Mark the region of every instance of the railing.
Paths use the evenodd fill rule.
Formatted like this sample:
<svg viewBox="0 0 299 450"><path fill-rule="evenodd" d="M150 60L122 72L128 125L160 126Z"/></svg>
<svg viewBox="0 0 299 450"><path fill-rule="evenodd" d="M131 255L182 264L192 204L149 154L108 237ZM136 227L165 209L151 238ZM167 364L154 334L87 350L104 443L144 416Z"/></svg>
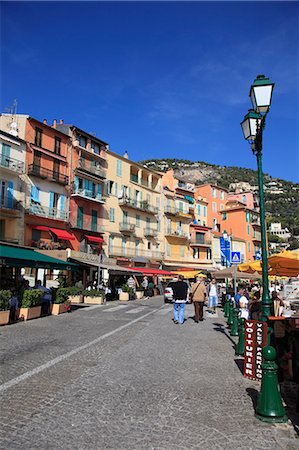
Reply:
<svg viewBox="0 0 299 450"><path fill-rule="evenodd" d="M103 225L97 224L95 227L95 225L91 223L89 225L83 224L85 223L79 224L78 224L76 220L70 220L70 224L72 228L74 228L81 229L87 231L91 231L99 233L103 233L105 232L105 228Z"/></svg>
<svg viewBox="0 0 299 450"><path fill-rule="evenodd" d="M190 212L188 211L184 211L176 207L172 207L168 205L165 208L165 214L168 214L177 215L189 218L191 216L192 216Z"/></svg>
<svg viewBox="0 0 299 450"><path fill-rule="evenodd" d="M0 208L12 210L18 210L18 212L22 209L22 205L23 206L21 201L18 201L13 198L10 199L6 197L2 197L1 199L0 197Z"/></svg>
<svg viewBox="0 0 299 450"><path fill-rule="evenodd" d="M78 189L73 188L72 193L73 196L80 196L85 198L89 200L92 200L103 203L106 201L106 198L104 197L100 194L96 194L89 190L81 188L76 188Z"/></svg>
<svg viewBox="0 0 299 450"><path fill-rule="evenodd" d="M183 189L189 191L194 192L194 186L191 185L187 183L179 182L178 183L177 187L181 189Z"/></svg>
<svg viewBox="0 0 299 450"><path fill-rule="evenodd" d="M144 236L150 237L154 238L157 237L157 230L150 228L145 228L144 231Z"/></svg>
<svg viewBox="0 0 299 450"><path fill-rule="evenodd" d="M138 257L138 256L147 258L158 259L158 260L163 259L164 255L162 252L153 250L145 250L133 248L126 248L114 246L110 247L109 246L108 254L109 252L109 256L119 256L131 258L132 257Z"/></svg>
<svg viewBox="0 0 299 450"><path fill-rule="evenodd" d="M139 209L143 211L155 214L157 214L159 210L157 207L152 207L154 206L149 205L147 201L139 201L131 199L127 197L125 198L123 198L119 199L119 204L129 206L133 208Z"/></svg>
<svg viewBox="0 0 299 450"><path fill-rule="evenodd" d="M58 220L67 221L68 217L68 212L64 210L60 210L56 208L52 207L53 208L46 207L39 204L31 204L28 209L26 207L26 212L30 214L53 219Z"/></svg>
<svg viewBox="0 0 299 450"><path fill-rule="evenodd" d="M106 178L106 171L101 167L96 165L92 165L90 161L89 160L89 164L87 164L87 160L83 159L80 159L78 163L78 165L77 169L80 169L98 176L102 178Z"/></svg>
<svg viewBox="0 0 299 450"><path fill-rule="evenodd" d="M132 174L131 173L130 180L133 182L145 187L153 190L158 191L158 186L155 179L155 184L151 183L149 180L145 180L141 178L140 180L138 177L138 175Z"/></svg>
<svg viewBox="0 0 299 450"><path fill-rule="evenodd" d="M200 240L200 241L195 239L191 239L190 244L192 246L210 246L212 245L212 241L210 240L204 239L206 240Z"/></svg>
<svg viewBox="0 0 299 450"><path fill-rule="evenodd" d="M61 184L67 185L68 183L69 177L53 170L47 169L34 164L30 164L28 167L28 175L36 176L37 177L51 180Z"/></svg>
<svg viewBox="0 0 299 450"><path fill-rule="evenodd" d="M24 173L25 169L25 165L24 162L18 160L5 155L6 154L0 153L0 164L1 166L9 169L19 173Z"/></svg>
<svg viewBox="0 0 299 450"><path fill-rule="evenodd" d="M139 183L138 175L132 174L131 173L130 179L132 182Z"/></svg>
<svg viewBox="0 0 299 450"><path fill-rule="evenodd" d="M253 225L259 225L260 227L260 218L252 218L251 223Z"/></svg>
<svg viewBox="0 0 299 450"><path fill-rule="evenodd" d="M183 232L185 231L179 230L167 229L165 235L170 236L186 239L189 239L189 233Z"/></svg>
<svg viewBox="0 0 299 450"><path fill-rule="evenodd" d="M121 232L124 232L135 233L135 224L128 223L126 222L122 222L124 223L120 223L119 228Z"/></svg>

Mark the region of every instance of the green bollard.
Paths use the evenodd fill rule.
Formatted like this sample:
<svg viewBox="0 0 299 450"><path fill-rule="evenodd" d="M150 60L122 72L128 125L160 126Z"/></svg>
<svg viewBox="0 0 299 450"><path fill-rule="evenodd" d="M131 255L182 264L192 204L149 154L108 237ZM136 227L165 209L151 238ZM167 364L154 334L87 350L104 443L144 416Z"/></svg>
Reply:
<svg viewBox="0 0 299 450"><path fill-rule="evenodd" d="M238 308L234 308L233 313L233 322L231 328L230 335L233 336L238 336L238 320L239 310Z"/></svg>
<svg viewBox="0 0 299 450"><path fill-rule="evenodd" d="M226 297L224 307L224 317L226 318L228 317L229 309L229 301Z"/></svg>
<svg viewBox="0 0 299 450"><path fill-rule="evenodd" d="M239 318L238 321L238 334L239 338L238 343L236 347L235 354L237 355L244 356L245 338L245 319L243 318Z"/></svg>
<svg viewBox="0 0 299 450"><path fill-rule="evenodd" d="M269 423L282 423L287 421L278 385L277 372L277 366L275 362L276 355L276 351L271 345L263 348L262 352L264 360L262 366L262 373L263 371L261 386L261 390L258 399L255 417L256 416L261 421Z"/></svg>
<svg viewBox="0 0 299 450"><path fill-rule="evenodd" d="M233 315L234 307L234 303L231 299L229 306L229 311L227 323L227 324L230 328L233 322Z"/></svg>

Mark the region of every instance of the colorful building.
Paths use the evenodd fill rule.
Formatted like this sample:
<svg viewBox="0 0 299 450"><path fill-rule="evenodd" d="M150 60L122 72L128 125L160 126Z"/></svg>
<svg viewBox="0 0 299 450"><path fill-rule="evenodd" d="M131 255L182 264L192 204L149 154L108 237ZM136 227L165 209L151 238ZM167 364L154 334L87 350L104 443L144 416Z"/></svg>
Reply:
<svg viewBox="0 0 299 450"><path fill-rule="evenodd" d="M221 225L221 212L225 209L225 205L227 200L227 190L219 186L211 184L203 184L196 187L196 194L200 195L207 203L207 213L208 219L207 226L211 227L215 231L222 232Z"/></svg>
<svg viewBox="0 0 299 450"><path fill-rule="evenodd" d="M143 166L128 159L128 155L121 156L109 150L107 150L107 160L108 164L106 186L107 198L105 206L106 210L105 225L106 232L105 236L106 240L104 250L106 255L115 259L121 265L144 266L159 267L164 256L163 239L163 211L161 189L161 175Z"/></svg>

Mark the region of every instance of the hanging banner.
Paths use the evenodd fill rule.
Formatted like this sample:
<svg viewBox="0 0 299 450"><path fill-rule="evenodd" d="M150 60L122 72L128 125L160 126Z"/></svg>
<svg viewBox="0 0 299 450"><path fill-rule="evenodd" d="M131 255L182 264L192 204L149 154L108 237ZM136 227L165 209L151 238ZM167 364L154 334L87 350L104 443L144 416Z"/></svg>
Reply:
<svg viewBox="0 0 299 450"><path fill-rule="evenodd" d="M262 351L263 347L267 345L267 323L254 320L245 320L245 337L244 360L244 377L254 380L262 380Z"/></svg>

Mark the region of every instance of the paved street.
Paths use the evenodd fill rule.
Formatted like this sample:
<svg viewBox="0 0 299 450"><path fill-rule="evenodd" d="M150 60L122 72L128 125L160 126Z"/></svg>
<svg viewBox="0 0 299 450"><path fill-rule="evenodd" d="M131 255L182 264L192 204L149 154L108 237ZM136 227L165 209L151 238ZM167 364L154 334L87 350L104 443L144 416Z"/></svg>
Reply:
<svg viewBox="0 0 299 450"><path fill-rule="evenodd" d="M232 340L223 331L222 312L212 315L205 314L205 321L197 325L192 319L193 305L187 305L187 320L183 326L173 325L170 305L164 305L161 296L153 299L126 303L115 302L102 306L80 307L71 313L0 328L2 345L1 358L1 449L187 449L299 449L299 440L291 424L268 426L255 419L252 399L260 385L243 378L235 359Z"/></svg>

